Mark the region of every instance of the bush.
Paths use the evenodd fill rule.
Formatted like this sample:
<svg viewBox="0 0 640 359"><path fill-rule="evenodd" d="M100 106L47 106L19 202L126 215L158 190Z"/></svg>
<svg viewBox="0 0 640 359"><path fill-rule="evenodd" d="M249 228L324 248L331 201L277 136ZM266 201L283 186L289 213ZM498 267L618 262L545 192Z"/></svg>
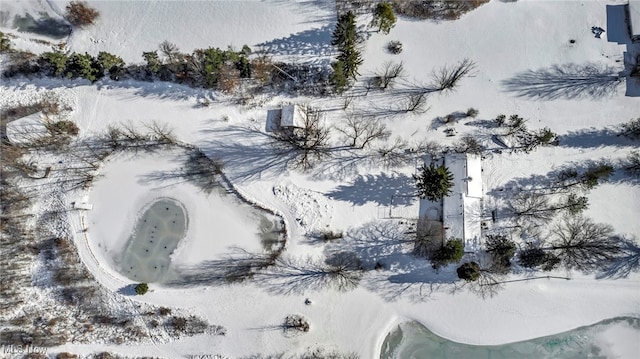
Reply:
<svg viewBox="0 0 640 359"><path fill-rule="evenodd" d="M290 315L285 318L283 325L285 332L293 331L306 332L310 331L310 326L307 319L300 315Z"/></svg>
<svg viewBox="0 0 640 359"><path fill-rule="evenodd" d="M75 26L82 27L90 25L97 19L99 15L98 11L88 6L86 2L80 1L72 1L67 5L66 10L65 17L71 24Z"/></svg>
<svg viewBox="0 0 640 359"><path fill-rule="evenodd" d="M469 117L476 118L479 113L480 112L476 109L474 108L469 108L466 113L466 116Z"/></svg>
<svg viewBox="0 0 640 359"><path fill-rule="evenodd" d="M146 283L138 283L140 284L136 285L135 290L138 295L143 295L147 293L148 291L148 284Z"/></svg>
<svg viewBox="0 0 640 359"><path fill-rule="evenodd" d="M62 134L72 136L77 136L79 132L79 129L75 123L71 121L67 120L62 120L60 121L47 123L46 126L47 130L53 135L58 134Z"/></svg>
<svg viewBox="0 0 640 359"><path fill-rule="evenodd" d="M549 271L554 269L560 263L560 259L553 253L549 253L543 249L538 247L529 246L518 253L518 261L521 266L528 268L536 268L540 267L544 271Z"/></svg>
<svg viewBox="0 0 640 359"><path fill-rule="evenodd" d="M478 263L474 262L467 262L457 268L457 274L459 278L468 281L475 281L479 279L480 275L480 267Z"/></svg>
<svg viewBox="0 0 640 359"><path fill-rule="evenodd" d="M637 118L637 119L629 121L628 123L622 124L621 129L621 133L622 135L632 139L640 139L640 118Z"/></svg>
<svg viewBox="0 0 640 359"><path fill-rule="evenodd" d="M399 41L397 41L393 40L395 41L390 41L387 46L387 50L391 53L394 54L398 54L402 52L403 48L402 43Z"/></svg>
<svg viewBox="0 0 640 359"><path fill-rule="evenodd" d="M464 254L464 245L462 240L458 239L449 239L446 244L439 249L433 254L431 259L432 265L436 269L440 267L448 264L457 262L461 260Z"/></svg>
<svg viewBox="0 0 640 359"><path fill-rule="evenodd" d="M321 238L325 241L330 241L343 238L343 232L337 231L339 232L335 232L333 231L329 230L321 233Z"/></svg>
<svg viewBox="0 0 640 359"><path fill-rule="evenodd" d="M2 32L0 32L0 53L8 52L11 51L11 43L8 37Z"/></svg>

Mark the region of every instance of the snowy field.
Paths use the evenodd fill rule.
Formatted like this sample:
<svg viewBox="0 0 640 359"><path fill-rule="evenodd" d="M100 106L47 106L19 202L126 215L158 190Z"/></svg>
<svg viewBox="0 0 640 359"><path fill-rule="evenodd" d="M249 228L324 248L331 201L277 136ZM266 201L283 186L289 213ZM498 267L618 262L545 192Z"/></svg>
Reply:
<svg viewBox="0 0 640 359"><path fill-rule="evenodd" d="M453 264L436 272L427 260L412 256L410 240L420 208L412 176L422 163L421 153L398 166L385 166L382 159L355 151L341 152L307 171L287 167L282 154L273 151L264 132L267 110L278 108L284 103L306 103L324 110L324 121L333 131L331 141L338 148L343 140L338 130L350 114L368 113L383 121L391 132L387 144L400 138L413 145L427 140L450 146L466 133L478 137L487 148L482 164L483 202L488 213L506 200L498 192L525 188L567 166L583 167L590 161L621 161L639 144L607 134L619 125L640 116L640 98L625 95L633 81L611 81L601 84L565 86L576 72L593 69L610 76L622 71L624 44L593 36L591 27L614 28L608 21L608 7L627 3L619 0L506 2L494 0L454 21L437 22L400 17L389 35L368 31L362 50L361 81L354 86L352 103L343 111L344 96L306 97L268 92L249 105L239 105L231 95L164 82L112 81L108 76L92 84L87 81L40 78L5 78L0 85L0 107L7 108L35 102L49 91L72 108L69 118L79 126L79 141L102 135L111 126L126 124L141 128L154 122L172 129L177 139L222 162L227 185L210 191L175 174L184 169L184 148L115 154L101 164L91 187L61 194L68 209L73 201L91 204L93 209L69 211L67 225L82 260L99 283L117 297L133 282L117 271L112 256L124 246L144 208L158 198L174 198L184 205L188 219L187 233L170 257L174 265L192 268L233 255L235 249L262 254L257 206L277 215L287 228L283 258L291 264L307 264L347 250L361 258L364 273L358 287L349 291L315 287L274 275L232 284L202 282L195 285L150 284L149 294L127 297L141 303L182 309L226 328L226 336L205 334L168 341L114 344L72 343L50 349L51 353L70 352L85 355L106 350L123 356L243 358L253 355L298 354L315 347L358 354L360 358L378 358L387 334L403 322L417 321L433 333L450 341L478 345L498 345L549 336L617 317L640 318L640 275L637 268L621 278L600 278L599 274L560 270L545 274L520 269L511 274L496 296L484 299L460 284ZM184 52L206 47L263 49L281 61L327 65L336 53L330 42L336 18L334 1L89 1L101 14L95 25L73 31L66 40L66 50L96 55L101 50L119 55L128 63L142 63L142 52L155 49L164 39L173 42ZM427 111L421 113L393 111L406 99L380 90L358 97L364 79L379 71L386 61L403 62L406 75L397 86L420 86L429 82L434 69L469 58L477 64L473 76L463 79L455 92L429 94ZM640 236L640 186L617 171L611 179L588 192L589 206L584 215L612 226L616 234L638 243ZM492 139L491 121L500 114L522 116L531 130L547 127L559 135L559 146L539 147L529 153L501 150ZM617 324L593 336L608 358L633 358L640 350L640 328ZM26 12L60 18L67 1L2 1L1 8L12 16ZM14 47L40 53L50 49L31 39L47 37L18 31L7 21L0 23L3 32L15 35ZM283 335L282 320L290 314L302 314L310 323L310 331L297 335ZM438 119L472 107L480 110L477 118L464 118L451 125L438 125ZM403 52L393 56L385 48L390 39L402 41ZM329 242L317 239L323 231L343 232L344 238ZM6 132L16 131L34 118L12 122ZM564 279L522 280L550 274ZM43 200L33 211L44 213L48 210ZM358 24L367 25L370 15L359 15ZM547 85L531 86L532 79L547 80ZM444 128L454 128L458 136L448 137ZM54 170L66 166L50 158Z"/></svg>

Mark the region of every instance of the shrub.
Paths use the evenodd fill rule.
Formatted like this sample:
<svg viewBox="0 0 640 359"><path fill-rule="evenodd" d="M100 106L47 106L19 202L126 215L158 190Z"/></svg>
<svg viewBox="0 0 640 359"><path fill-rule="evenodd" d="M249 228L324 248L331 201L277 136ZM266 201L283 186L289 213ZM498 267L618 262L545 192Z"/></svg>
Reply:
<svg viewBox="0 0 640 359"><path fill-rule="evenodd" d="M146 283L140 283L136 285L135 290L138 295L143 295L147 293L148 289L148 284Z"/></svg>
<svg viewBox="0 0 640 359"><path fill-rule="evenodd" d="M8 37L2 32L0 32L0 53L8 52L11 51L11 43Z"/></svg>
<svg viewBox="0 0 640 359"><path fill-rule="evenodd" d="M476 109L474 108L469 108L466 113L466 116L469 117L476 118L479 113L480 112Z"/></svg>
<svg viewBox="0 0 640 359"><path fill-rule="evenodd" d="M622 124L621 129L621 133L622 135L632 139L640 139L640 118L638 118L627 122L629 123Z"/></svg>
<svg viewBox="0 0 640 359"><path fill-rule="evenodd" d="M541 248L532 246L526 246L528 247L518 253L518 261L521 266L528 268L536 268L540 267L544 271L549 271L554 269L560 262L560 260L555 254L548 252Z"/></svg>
<svg viewBox="0 0 640 359"><path fill-rule="evenodd" d="M99 64L94 57L87 53L83 54L73 53L69 58L67 68L67 77L81 77L93 82L97 81L101 77L103 76L102 70Z"/></svg>
<svg viewBox="0 0 640 359"><path fill-rule="evenodd" d="M75 123L71 121L67 120L63 120L55 122L49 122L45 125L48 131L53 135L58 134L62 134L72 136L77 136L79 132L79 129Z"/></svg>
<svg viewBox="0 0 640 359"><path fill-rule="evenodd" d="M387 50L391 53L394 54L398 54L402 52L403 48L403 46L401 42L399 41L393 40L395 41L390 41L387 46Z"/></svg>
<svg viewBox="0 0 640 359"><path fill-rule="evenodd" d="M300 315L290 315L285 318L283 325L285 332L294 331L307 332L311 329L307 319Z"/></svg>
<svg viewBox="0 0 640 359"><path fill-rule="evenodd" d="M97 61L101 68L109 73L112 79L117 80L122 71L125 64L121 57L103 51L98 53Z"/></svg>
<svg viewBox="0 0 640 359"><path fill-rule="evenodd" d="M39 62L45 69L48 68L49 74L51 76L61 76L65 72L67 65L68 58L66 54L58 51L52 52L45 52L41 54L39 58Z"/></svg>
<svg viewBox="0 0 640 359"><path fill-rule="evenodd" d="M333 231L329 230L321 233L321 238L325 241L329 241L343 238L343 232L337 231L339 232L335 232Z"/></svg>
<svg viewBox="0 0 640 359"><path fill-rule="evenodd" d="M433 268L438 268L444 266L448 264L457 262L461 260L464 253L464 245L462 240L458 239L451 239L446 242L446 244L439 249L433 253L431 260Z"/></svg>
<svg viewBox="0 0 640 359"><path fill-rule="evenodd" d="M462 279L466 281L475 281L479 279L481 270L479 265L475 262L467 262L457 268L456 273L457 271L458 278Z"/></svg>
<svg viewBox="0 0 640 359"><path fill-rule="evenodd" d="M98 11L88 6L86 2L80 1L72 1L67 5L66 10L65 17L71 24L75 26L82 27L90 25L97 19L99 15Z"/></svg>

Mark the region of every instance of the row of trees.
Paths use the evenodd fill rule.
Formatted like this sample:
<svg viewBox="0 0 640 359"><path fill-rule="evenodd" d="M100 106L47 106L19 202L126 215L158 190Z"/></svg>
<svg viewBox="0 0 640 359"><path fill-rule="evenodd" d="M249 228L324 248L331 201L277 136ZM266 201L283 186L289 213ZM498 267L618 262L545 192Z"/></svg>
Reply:
<svg viewBox="0 0 640 359"><path fill-rule="evenodd" d="M613 229L610 225L598 223L581 215L576 216L566 216L552 227L549 241L527 242L519 251L515 242L504 235L487 235L486 240L486 253L489 258L488 263L479 264L475 262L466 263L458 269L459 278L469 281L474 281L480 278L484 272L493 275L501 275L506 274L510 271L514 258L521 267L546 271L554 270L559 267L568 270L575 270L586 272L606 269L624 253L623 244L620 238L614 236Z"/></svg>
<svg viewBox="0 0 640 359"><path fill-rule="evenodd" d="M217 88L231 93L243 79L253 77L263 84L272 78L273 66L269 58L261 56L251 61L247 58L252 52L246 44L241 51L236 51L231 48L224 50L217 48L197 49L191 55L180 53L175 45L165 41L160 46L160 53L156 50L142 53L145 66L127 65L119 56L102 51L95 57L87 53L67 53L60 51L45 52L33 59L28 57L3 72L8 77L23 74L43 73L48 77L83 78L94 82L107 75L114 80L119 80L125 77L129 77L140 80L153 80L172 81L198 87Z"/></svg>
<svg viewBox="0 0 640 359"><path fill-rule="evenodd" d="M332 64L333 72L331 76L331 81L335 89L339 93L343 92L348 87L350 78L354 80L358 74L357 68L363 63L362 55L357 47L358 37L354 13L350 11L339 17L336 27L333 32L333 38L331 44L336 47L339 53L336 62Z"/></svg>

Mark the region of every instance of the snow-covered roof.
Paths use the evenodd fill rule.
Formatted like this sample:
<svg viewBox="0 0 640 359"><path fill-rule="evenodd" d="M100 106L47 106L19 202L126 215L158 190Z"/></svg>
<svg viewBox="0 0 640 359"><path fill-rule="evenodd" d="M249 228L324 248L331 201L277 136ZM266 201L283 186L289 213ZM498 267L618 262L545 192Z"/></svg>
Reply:
<svg viewBox="0 0 640 359"><path fill-rule="evenodd" d="M304 127L304 120L302 116L301 112L297 105L289 105L283 107L280 120L280 127L296 127L300 128Z"/></svg>
<svg viewBox="0 0 640 359"><path fill-rule="evenodd" d="M628 10L629 12L629 20L631 32L632 37L640 36L640 0L629 0Z"/></svg>
<svg viewBox="0 0 640 359"><path fill-rule="evenodd" d="M283 107L280 109L267 110L267 118L265 128L267 132L276 131L282 128L304 128L304 121L302 113L297 105L288 105Z"/></svg>
<svg viewBox="0 0 640 359"><path fill-rule="evenodd" d="M465 243L465 250L474 250L479 242L481 231L480 215L481 211L482 186L481 159L479 155L465 154L446 154L444 160L444 164L454 176L454 184L451 194L443 199L443 224L445 228L445 238L453 237L463 239Z"/></svg>
<svg viewBox="0 0 640 359"><path fill-rule="evenodd" d="M47 134L48 131L43 120L44 116L41 111L33 114L20 118L7 124L6 134L9 141L15 144L28 143Z"/></svg>

